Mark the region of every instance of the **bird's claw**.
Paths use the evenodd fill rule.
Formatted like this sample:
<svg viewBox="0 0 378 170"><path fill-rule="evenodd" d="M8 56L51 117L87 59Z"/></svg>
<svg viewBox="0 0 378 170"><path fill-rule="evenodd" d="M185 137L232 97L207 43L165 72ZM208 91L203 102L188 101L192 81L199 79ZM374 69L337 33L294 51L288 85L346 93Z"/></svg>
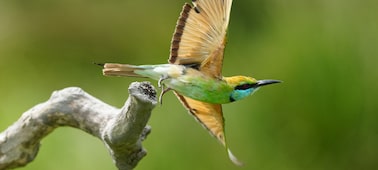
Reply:
<svg viewBox="0 0 378 170"><path fill-rule="evenodd" d="M163 88L163 86L162 82L170 77L166 76L168 75L165 75L161 76L161 77L158 81L158 86L159 88Z"/></svg>
<svg viewBox="0 0 378 170"><path fill-rule="evenodd" d="M162 98L164 94L170 90L172 89L170 88L166 88L165 90L163 87L160 95L159 98L160 105L162 105L162 99L164 98Z"/></svg>
<svg viewBox="0 0 378 170"><path fill-rule="evenodd" d="M164 84L162 82L167 79L169 78L169 77L165 75L166 76L162 76L158 81L158 87L161 88L161 93L159 97L159 102L162 106L162 98L164 94L170 90L172 89L168 88L164 89Z"/></svg>

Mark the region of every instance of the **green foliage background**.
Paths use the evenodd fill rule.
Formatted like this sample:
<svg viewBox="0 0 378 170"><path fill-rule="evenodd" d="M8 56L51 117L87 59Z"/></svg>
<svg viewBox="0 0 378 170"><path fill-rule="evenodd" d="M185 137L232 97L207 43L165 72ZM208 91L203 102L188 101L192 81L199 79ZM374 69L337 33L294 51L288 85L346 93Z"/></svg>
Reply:
<svg viewBox="0 0 378 170"><path fill-rule="evenodd" d="M223 74L227 76L240 74L253 76L259 79L271 78L283 80L282 84L265 87L247 99L224 106L227 135L231 150L247 165L238 169L229 161L223 148L187 114L185 110L172 93L165 95L163 106L155 108L150 121L153 131L144 144L149 153L140 163L136 169L207 169L307 170L316 169L343 170L352 169L378 169L378 98L378 0L287 0L235 0L232 11ZM92 0L32 0L28 1L14 0L1 0L0 8L0 131L4 130L20 117L22 113L37 104L47 100L52 92L70 86L78 86L107 103L120 107L127 98L127 86L134 81L145 81L145 79L102 77L100 68L91 63L96 62L116 62L136 64L151 64L166 63L169 53L170 40L181 8L185 1L163 0L110 0L106 1ZM85 133L71 128L59 128L42 141L42 146L36 160L22 169L28 170L67 169L116 169L102 142Z"/></svg>

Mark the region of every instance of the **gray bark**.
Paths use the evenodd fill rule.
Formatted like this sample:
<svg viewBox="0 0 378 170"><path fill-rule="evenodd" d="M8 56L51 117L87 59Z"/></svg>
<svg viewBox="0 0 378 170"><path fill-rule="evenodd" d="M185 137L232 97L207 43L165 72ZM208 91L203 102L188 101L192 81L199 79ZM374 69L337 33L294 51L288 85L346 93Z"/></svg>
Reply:
<svg viewBox="0 0 378 170"><path fill-rule="evenodd" d="M43 103L37 105L27 111L13 124L0 134L0 169L7 169L21 167L26 165L35 159L39 149L40 141L56 128L62 126L68 126L80 129L102 140L109 151L117 168L121 170L126 170L133 169L146 154L146 150L142 146L142 142L150 132L151 128L147 124L152 110L157 104L155 88L147 82L140 83L136 82L129 85L129 97L125 104L121 109L111 106L88 94L81 89L76 87L71 87L56 91L51 95L50 99Z"/></svg>

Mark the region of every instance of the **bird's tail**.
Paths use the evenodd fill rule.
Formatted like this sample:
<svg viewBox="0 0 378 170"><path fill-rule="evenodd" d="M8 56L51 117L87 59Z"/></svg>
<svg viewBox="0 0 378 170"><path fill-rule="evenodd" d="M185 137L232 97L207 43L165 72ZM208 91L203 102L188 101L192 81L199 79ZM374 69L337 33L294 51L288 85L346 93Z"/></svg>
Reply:
<svg viewBox="0 0 378 170"><path fill-rule="evenodd" d="M133 65L124 64L110 63L105 63L103 66L103 75L108 76L119 76L136 77L144 77L140 75L139 75L135 73L135 70L139 70L143 69L143 68Z"/></svg>

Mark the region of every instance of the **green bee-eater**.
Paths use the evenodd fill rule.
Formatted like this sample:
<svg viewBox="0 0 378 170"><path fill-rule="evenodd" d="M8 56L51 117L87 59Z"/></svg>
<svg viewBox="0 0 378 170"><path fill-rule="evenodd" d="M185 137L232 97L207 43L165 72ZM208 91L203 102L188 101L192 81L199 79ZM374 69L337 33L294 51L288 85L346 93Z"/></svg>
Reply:
<svg viewBox="0 0 378 170"><path fill-rule="evenodd" d="M221 74L224 50L226 42L226 33L229 22L232 0L193 0L193 7L187 3L183 6L181 14L177 22L176 28L172 39L169 64L151 65L134 65L107 63L104 65L103 74L109 76L122 76L145 77L151 78L159 81L159 85L163 87L161 96L169 90L173 90L176 95L181 102L196 119L201 124L226 147L230 158L236 165L242 165L228 148L226 142L224 131L224 122L221 104L229 103L235 101L240 100L250 95L260 87L266 85L281 82L277 80L257 80L251 77L241 76L223 77Z"/></svg>

